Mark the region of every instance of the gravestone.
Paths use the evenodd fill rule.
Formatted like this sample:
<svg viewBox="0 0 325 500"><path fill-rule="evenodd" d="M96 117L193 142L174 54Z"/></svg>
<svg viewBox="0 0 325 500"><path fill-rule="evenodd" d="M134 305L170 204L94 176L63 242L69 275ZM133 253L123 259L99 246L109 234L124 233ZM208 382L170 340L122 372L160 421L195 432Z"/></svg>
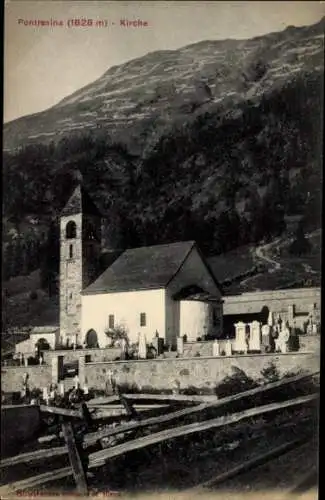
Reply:
<svg viewBox="0 0 325 500"><path fill-rule="evenodd" d="M236 336L235 345L235 350L238 351L246 353L247 352L246 333L246 327L245 323L241 322L239 322L234 325L235 327Z"/></svg>
<svg viewBox="0 0 325 500"><path fill-rule="evenodd" d="M42 395L43 399L46 403L47 405L49 398L48 391L47 387L43 387L43 390Z"/></svg>
<svg viewBox="0 0 325 500"><path fill-rule="evenodd" d="M285 353L287 352L287 342L289 341L290 333L289 329L285 326L280 330L278 339L276 339L276 345L278 349L280 352Z"/></svg>
<svg viewBox="0 0 325 500"><path fill-rule="evenodd" d="M214 340L212 348L212 354L215 358L216 357L220 355L219 343L218 340Z"/></svg>
<svg viewBox="0 0 325 500"><path fill-rule="evenodd" d="M75 375L74 380L74 388L77 389L78 389L80 385L80 381L78 375Z"/></svg>
<svg viewBox="0 0 325 500"><path fill-rule="evenodd" d="M180 382L178 380L174 380L173 383L173 388L172 390L173 394L179 394L180 392Z"/></svg>
<svg viewBox="0 0 325 500"><path fill-rule="evenodd" d="M225 344L225 355L227 356L231 356L232 354L232 348L231 341L228 339Z"/></svg>
<svg viewBox="0 0 325 500"><path fill-rule="evenodd" d="M122 338L120 342L121 351L120 355L120 359L123 360L125 360L126 359L127 345L126 339Z"/></svg>
<svg viewBox="0 0 325 500"><path fill-rule="evenodd" d="M263 325L261 330L262 336L262 346L265 348L263 349L270 348L270 332L271 328L270 325L266 324L264 325Z"/></svg>
<svg viewBox="0 0 325 500"><path fill-rule="evenodd" d="M164 350L164 339L159 337L159 335L157 331L156 332L156 333L154 337L153 336L152 344L156 350L158 356L162 354Z"/></svg>
<svg viewBox="0 0 325 500"><path fill-rule="evenodd" d="M181 355L183 355L184 344L183 337L177 337L177 353Z"/></svg>
<svg viewBox="0 0 325 500"><path fill-rule="evenodd" d="M147 355L146 337L144 333L140 331L139 335L139 339L138 354L139 359L146 359Z"/></svg>
<svg viewBox="0 0 325 500"><path fill-rule="evenodd" d="M254 351L260 351L261 349L261 327L259 322L257 321L253 321L250 325L249 349L249 350Z"/></svg>

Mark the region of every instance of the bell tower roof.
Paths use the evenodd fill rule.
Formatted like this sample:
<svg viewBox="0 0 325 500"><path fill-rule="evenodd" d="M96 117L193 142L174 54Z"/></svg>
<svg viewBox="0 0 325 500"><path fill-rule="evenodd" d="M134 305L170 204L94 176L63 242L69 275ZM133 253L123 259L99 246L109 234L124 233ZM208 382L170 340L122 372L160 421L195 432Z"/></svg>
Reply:
<svg viewBox="0 0 325 500"><path fill-rule="evenodd" d="M61 212L61 216L66 216L75 215L79 213L86 215L93 215L101 217L102 216L98 209L82 185L79 183L74 188L66 204Z"/></svg>

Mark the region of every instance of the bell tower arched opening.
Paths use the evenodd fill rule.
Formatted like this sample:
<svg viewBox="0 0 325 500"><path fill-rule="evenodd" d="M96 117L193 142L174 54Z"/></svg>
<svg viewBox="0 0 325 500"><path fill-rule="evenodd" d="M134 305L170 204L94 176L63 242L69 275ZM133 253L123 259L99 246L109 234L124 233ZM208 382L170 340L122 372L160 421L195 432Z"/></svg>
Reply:
<svg viewBox="0 0 325 500"><path fill-rule="evenodd" d="M73 221L69 221L66 226L66 228L65 235L66 239L75 239L77 234L77 227L75 222Z"/></svg>

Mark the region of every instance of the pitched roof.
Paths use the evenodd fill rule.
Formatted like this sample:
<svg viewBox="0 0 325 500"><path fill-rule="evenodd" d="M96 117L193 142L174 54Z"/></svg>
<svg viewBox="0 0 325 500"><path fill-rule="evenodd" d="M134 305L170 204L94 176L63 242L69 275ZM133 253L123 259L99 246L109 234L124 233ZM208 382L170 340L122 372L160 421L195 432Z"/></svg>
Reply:
<svg viewBox="0 0 325 500"><path fill-rule="evenodd" d="M166 286L180 268L189 253L195 245L195 241L188 241L169 244L129 249L125 251L89 286L81 293L86 295L90 294L103 293L162 288Z"/></svg>
<svg viewBox="0 0 325 500"><path fill-rule="evenodd" d="M65 206L61 212L61 215L65 216L74 215L80 213L91 215L101 216L100 212L82 185L78 184L74 189L72 193Z"/></svg>

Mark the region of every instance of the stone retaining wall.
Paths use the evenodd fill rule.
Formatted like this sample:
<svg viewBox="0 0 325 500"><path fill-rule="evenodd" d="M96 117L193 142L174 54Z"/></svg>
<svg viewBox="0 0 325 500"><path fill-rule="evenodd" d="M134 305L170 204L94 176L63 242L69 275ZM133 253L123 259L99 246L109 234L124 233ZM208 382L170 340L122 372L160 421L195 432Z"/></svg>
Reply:
<svg viewBox="0 0 325 500"><path fill-rule="evenodd" d="M22 384L24 375L26 372L29 376L29 389L37 388L41 388L45 386L49 386L52 381L52 366L30 366L26 367L22 366L8 367L1 367L1 390L5 392L14 392L22 390Z"/></svg>
<svg viewBox="0 0 325 500"><path fill-rule="evenodd" d="M51 365L51 359L54 357L59 355L64 357L64 363L78 360L82 356L86 355L90 356L91 362L98 362L113 361L121 355L121 349L118 347L112 347L114 348L98 349L80 349L72 350L74 349L60 350L53 351L51 350L43 352L45 362Z"/></svg>
<svg viewBox="0 0 325 500"><path fill-rule="evenodd" d="M124 361L109 363L85 363L80 360L79 369L79 378L82 383L86 381L88 387L100 390L104 389L108 370L115 370L120 384L127 384L143 391L152 389L159 390L173 389L175 385L175 379L179 381L181 389L192 387L214 391L215 387L227 376L232 374L235 367L244 371L247 376L257 379L261 377L261 371L272 364L276 366L281 375L290 372L298 373L301 369L308 371L318 371L320 366L319 356L314 353L288 353L286 354L265 354L212 357L206 357L146 360L132 361Z"/></svg>

